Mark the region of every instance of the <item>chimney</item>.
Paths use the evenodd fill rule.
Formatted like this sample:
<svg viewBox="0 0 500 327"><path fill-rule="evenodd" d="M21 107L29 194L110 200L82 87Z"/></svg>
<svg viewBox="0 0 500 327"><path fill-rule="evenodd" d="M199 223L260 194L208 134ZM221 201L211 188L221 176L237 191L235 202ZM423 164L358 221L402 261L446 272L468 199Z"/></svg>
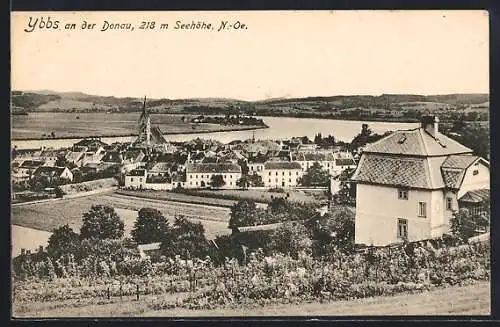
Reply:
<svg viewBox="0 0 500 327"><path fill-rule="evenodd" d="M439 120L437 116L429 115L425 115L427 116L422 116L421 121L421 128L422 128L433 137L437 139L438 133L438 128Z"/></svg>

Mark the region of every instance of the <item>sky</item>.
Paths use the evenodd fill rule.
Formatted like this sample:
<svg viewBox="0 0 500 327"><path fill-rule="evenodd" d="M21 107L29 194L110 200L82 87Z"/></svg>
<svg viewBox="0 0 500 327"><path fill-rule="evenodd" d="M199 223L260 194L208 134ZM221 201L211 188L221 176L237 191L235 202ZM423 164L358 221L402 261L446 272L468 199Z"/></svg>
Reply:
<svg viewBox="0 0 500 327"><path fill-rule="evenodd" d="M11 26L11 81L13 90L32 90L77 91L95 95L161 98L193 98L218 97L257 100L273 98L365 94L376 95L387 93L436 94L461 93L489 93L489 45L488 14L484 11L317 11L255 12L102 12L12 13ZM25 32L30 17L47 20L50 15L51 21L60 21L59 29L36 29L32 32ZM202 21L213 24L215 30L173 30L176 20L185 23ZM131 24L136 27L133 31L121 30L100 31L105 21ZM246 29L216 31L224 19L231 24L236 21L246 24ZM142 30L138 28L142 21L153 21L157 23L154 30ZM80 28L82 21L97 24L94 30ZM76 23L77 30L64 30L66 23ZM169 23L169 29L159 29L161 23Z"/></svg>

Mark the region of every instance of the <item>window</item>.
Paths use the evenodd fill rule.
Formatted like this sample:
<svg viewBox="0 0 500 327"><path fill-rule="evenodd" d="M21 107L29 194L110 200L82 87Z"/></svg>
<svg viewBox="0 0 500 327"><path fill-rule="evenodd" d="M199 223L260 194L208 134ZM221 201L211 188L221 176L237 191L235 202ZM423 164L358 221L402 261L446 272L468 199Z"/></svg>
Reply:
<svg viewBox="0 0 500 327"><path fill-rule="evenodd" d="M278 178L276 178L275 180L276 184L278 182Z"/></svg>
<svg viewBox="0 0 500 327"><path fill-rule="evenodd" d="M418 216L421 217L426 217L426 202L419 202L418 209Z"/></svg>
<svg viewBox="0 0 500 327"><path fill-rule="evenodd" d="M278 172L276 172L276 176L278 176Z"/></svg>
<svg viewBox="0 0 500 327"><path fill-rule="evenodd" d="M232 185L232 182L230 182L230 185Z"/></svg>
<svg viewBox="0 0 500 327"><path fill-rule="evenodd" d="M289 173L289 176L293 175L292 174L291 170Z"/></svg>
<svg viewBox="0 0 500 327"><path fill-rule="evenodd" d="M131 178L131 182L134 182L134 178Z"/></svg>
<svg viewBox="0 0 500 327"><path fill-rule="evenodd" d="M446 210L453 210L453 199L451 197L447 197L446 200Z"/></svg>
<svg viewBox="0 0 500 327"><path fill-rule="evenodd" d="M269 172L269 176L271 176L271 172Z"/></svg>
<svg viewBox="0 0 500 327"><path fill-rule="evenodd" d="M407 239L408 237L408 223L407 219L403 219L399 218L397 221L397 237L400 239Z"/></svg>
<svg viewBox="0 0 500 327"><path fill-rule="evenodd" d="M230 175L231 180L232 179L232 175Z"/></svg>
<svg viewBox="0 0 500 327"><path fill-rule="evenodd" d="M269 179L269 183L271 183L271 179Z"/></svg>
<svg viewBox="0 0 500 327"><path fill-rule="evenodd" d="M474 176L479 174L479 170L478 169L474 169L476 170L473 170L473 174Z"/></svg>
<svg viewBox="0 0 500 327"><path fill-rule="evenodd" d="M406 189L398 189L398 199L408 200L408 190Z"/></svg>
<svg viewBox="0 0 500 327"><path fill-rule="evenodd" d="M196 181L195 184L198 185L198 181Z"/></svg>
<svg viewBox="0 0 500 327"><path fill-rule="evenodd" d="M282 173L282 176L286 175L285 174L284 170Z"/></svg>
<svg viewBox="0 0 500 327"><path fill-rule="evenodd" d="M198 179L198 175L196 175L195 178Z"/></svg>
<svg viewBox="0 0 500 327"><path fill-rule="evenodd" d="M299 172L296 172L297 177L299 174Z"/></svg>
<svg viewBox="0 0 500 327"><path fill-rule="evenodd" d="M290 184L292 180L291 181L291 177L289 180Z"/></svg>

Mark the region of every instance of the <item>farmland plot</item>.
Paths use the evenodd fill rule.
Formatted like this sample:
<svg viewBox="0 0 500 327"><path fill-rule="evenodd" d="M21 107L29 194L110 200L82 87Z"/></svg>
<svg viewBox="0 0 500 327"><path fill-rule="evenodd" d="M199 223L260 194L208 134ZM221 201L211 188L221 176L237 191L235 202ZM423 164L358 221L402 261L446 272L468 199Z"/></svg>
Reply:
<svg viewBox="0 0 500 327"><path fill-rule="evenodd" d="M137 211L144 207L150 207L160 210L171 222L176 215L183 215L192 221L201 222L204 226L206 231L207 237L212 238L219 233L228 233L227 224L229 217L229 209L210 206L205 206L137 198L110 193L104 194L78 198L57 200L43 203L27 204L20 206L16 206L12 208L12 224L27 227L48 231L50 231L63 225L67 224L75 230L79 230L81 225L82 214L90 209L93 204L109 205L115 208L115 209L125 224L126 231L130 231L137 217Z"/></svg>

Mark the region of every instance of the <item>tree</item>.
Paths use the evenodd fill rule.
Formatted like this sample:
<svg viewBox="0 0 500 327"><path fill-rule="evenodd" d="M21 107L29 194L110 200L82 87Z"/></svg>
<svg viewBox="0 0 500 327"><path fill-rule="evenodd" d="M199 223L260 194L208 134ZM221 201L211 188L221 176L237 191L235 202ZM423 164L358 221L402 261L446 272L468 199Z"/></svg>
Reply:
<svg viewBox="0 0 500 327"><path fill-rule="evenodd" d="M257 220L258 213L255 201L247 200L241 200L231 207L231 211L229 223L229 228L233 230L238 227L243 226L250 226L254 225Z"/></svg>
<svg viewBox="0 0 500 327"><path fill-rule="evenodd" d="M254 172L253 174L247 176L248 180L251 186L258 187L264 187L265 184L264 183L262 179L262 176Z"/></svg>
<svg viewBox="0 0 500 327"><path fill-rule="evenodd" d="M309 229L313 239L314 247L313 246L315 256L321 256L330 255L337 250L344 252L351 252L354 248L354 242L355 224L354 215L352 211L346 208L339 208L341 209L332 214L326 214L310 224Z"/></svg>
<svg viewBox="0 0 500 327"><path fill-rule="evenodd" d="M223 187L226 183L222 175L218 174L219 175L212 175L210 181L210 186L212 186L214 188L219 188Z"/></svg>
<svg viewBox="0 0 500 327"><path fill-rule="evenodd" d="M121 238L124 234L124 223L120 218L112 207L103 205L92 205L92 206L89 212L83 214L83 223L81 229L81 238L116 239Z"/></svg>
<svg viewBox="0 0 500 327"><path fill-rule="evenodd" d="M183 216L177 216L170 233L165 237L160 247L162 254L168 257L173 257L177 254L186 259L194 257L201 258L207 255L209 247L207 239L205 237L205 233L203 225L200 223L193 223Z"/></svg>
<svg viewBox="0 0 500 327"><path fill-rule="evenodd" d="M141 208L138 212L138 217L131 232L132 237L137 243L142 244L157 242L161 241L169 231L170 227L168 222L165 218L160 211L152 208Z"/></svg>
<svg viewBox="0 0 500 327"><path fill-rule="evenodd" d="M249 169L248 165L246 161L242 159L238 159L238 163L241 167L241 171L242 175L248 175Z"/></svg>
<svg viewBox="0 0 500 327"><path fill-rule="evenodd" d="M241 178L237 180L236 185L242 189L247 189L249 185L250 184L249 179L247 175L242 175L242 177Z"/></svg>
<svg viewBox="0 0 500 327"><path fill-rule="evenodd" d="M486 230L489 225L490 221L490 203L488 199L482 203L481 207L481 211L477 214L471 214L467 208L461 208L455 212L450 220L451 228L451 233L462 240L465 241L471 237L478 234L478 230L482 229Z"/></svg>
<svg viewBox="0 0 500 327"><path fill-rule="evenodd" d="M322 168L322 167L317 161L311 166L309 167L306 173L299 180L299 184L305 186L325 186L329 184L330 180L330 176L328 172Z"/></svg>
<svg viewBox="0 0 500 327"><path fill-rule="evenodd" d="M52 235L49 238L47 248L47 252L51 258L58 258L64 255L69 254L75 254L80 244L79 235L70 228L68 224L65 225L54 230Z"/></svg>
<svg viewBox="0 0 500 327"><path fill-rule="evenodd" d="M320 133L316 134L314 139L314 143L319 146L320 144L321 146L322 140L322 135L323 134Z"/></svg>
<svg viewBox="0 0 500 327"><path fill-rule="evenodd" d="M69 165L69 162L64 156L60 155L62 156L58 156L55 163L55 166L60 167L65 167Z"/></svg>
<svg viewBox="0 0 500 327"><path fill-rule="evenodd" d="M273 232L271 239L271 244L270 248L275 251L297 258L299 253L302 252L310 253L312 242L309 236L309 231L300 223L290 222L286 222Z"/></svg>

